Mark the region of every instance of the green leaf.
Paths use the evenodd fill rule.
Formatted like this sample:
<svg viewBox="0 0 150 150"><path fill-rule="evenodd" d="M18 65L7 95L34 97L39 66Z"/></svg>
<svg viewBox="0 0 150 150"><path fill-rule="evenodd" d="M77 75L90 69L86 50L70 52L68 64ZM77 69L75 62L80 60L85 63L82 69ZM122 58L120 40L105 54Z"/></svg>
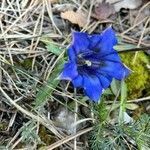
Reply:
<svg viewBox="0 0 150 150"><path fill-rule="evenodd" d="M64 49L63 49L59 47L53 43L49 43L46 47L48 50L49 51L53 53L58 56L62 53Z"/></svg>
<svg viewBox="0 0 150 150"><path fill-rule="evenodd" d="M120 81L113 79L112 83L111 84L111 89L114 95L116 96L117 95L119 90L120 90L121 85Z"/></svg>
<svg viewBox="0 0 150 150"><path fill-rule="evenodd" d="M113 94L110 88L109 88L105 90L103 94L104 95L112 95Z"/></svg>
<svg viewBox="0 0 150 150"><path fill-rule="evenodd" d="M46 44L46 47L48 51L58 56L64 51L64 49L58 46L57 43L54 42L51 38L47 37L43 37L39 40Z"/></svg>
<svg viewBox="0 0 150 150"><path fill-rule="evenodd" d="M130 44L124 43L124 39L120 36L117 36L118 44L119 45L115 45L114 48L115 50L119 51L126 50L130 49L137 48L137 46L133 44Z"/></svg>
<svg viewBox="0 0 150 150"><path fill-rule="evenodd" d="M119 124L122 124L124 121L124 116L125 108L125 104L127 96L127 86L124 80L122 80L121 83L121 100L120 105L119 118Z"/></svg>
<svg viewBox="0 0 150 150"><path fill-rule="evenodd" d="M133 103L129 103L125 105L126 108L130 110L134 110L140 107L139 106L139 105Z"/></svg>
<svg viewBox="0 0 150 150"><path fill-rule="evenodd" d="M58 75L59 77L60 72L62 69L64 64L64 60L62 59L60 59L58 63L56 65L54 70L53 71L53 72L49 78L46 84L43 85L38 92L36 96L35 104L35 108L40 107L38 106L44 105L47 101L48 97L50 97L52 93L54 88L56 88L56 87L60 81L60 80L57 79Z"/></svg>
<svg viewBox="0 0 150 150"><path fill-rule="evenodd" d="M121 101L125 102L126 98L127 98L127 86L124 80L123 80L121 84Z"/></svg>
<svg viewBox="0 0 150 150"><path fill-rule="evenodd" d="M30 121L23 125L21 129L21 137L22 139L21 140L23 143L30 144L34 142L37 142L39 144L44 144L41 140L39 136L36 132L35 127L36 122L32 120L30 120Z"/></svg>
<svg viewBox="0 0 150 150"><path fill-rule="evenodd" d="M132 44L120 44L122 45L118 45L114 46L114 49L118 51L126 50L130 50L131 49L136 48L136 46Z"/></svg>

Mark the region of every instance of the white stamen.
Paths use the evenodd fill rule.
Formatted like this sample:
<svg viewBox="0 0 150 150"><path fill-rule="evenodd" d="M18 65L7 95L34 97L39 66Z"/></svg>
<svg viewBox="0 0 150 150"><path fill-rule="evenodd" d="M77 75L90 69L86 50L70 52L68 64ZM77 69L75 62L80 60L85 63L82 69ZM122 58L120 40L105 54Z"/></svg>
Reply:
<svg viewBox="0 0 150 150"><path fill-rule="evenodd" d="M88 60L87 60L84 62L88 65L86 66L91 66L92 64L92 62Z"/></svg>

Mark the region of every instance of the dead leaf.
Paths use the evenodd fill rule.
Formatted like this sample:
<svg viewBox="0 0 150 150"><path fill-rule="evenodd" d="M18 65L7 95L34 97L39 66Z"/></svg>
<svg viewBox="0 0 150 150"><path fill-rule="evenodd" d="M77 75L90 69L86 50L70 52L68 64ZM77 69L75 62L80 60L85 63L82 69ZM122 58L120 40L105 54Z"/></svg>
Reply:
<svg viewBox="0 0 150 150"><path fill-rule="evenodd" d="M139 7L142 3L142 0L105 0L106 3L113 4L115 11L115 12L119 12L121 8L130 9L135 9ZM96 0L97 3L101 3L104 1L102 0Z"/></svg>
<svg viewBox="0 0 150 150"><path fill-rule="evenodd" d="M142 0L124 0L120 1L114 4L115 11L118 12L119 12L121 8L130 9L135 9L139 7L142 3Z"/></svg>
<svg viewBox="0 0 150 150"><path fill-rule="evenodd" d="M67 12L62 12L61 14L61 18L65 19L69 21L74 24L78 24L80 27L84 27L86 25L87 21L87 15L81 11L76 12L72 11L65 11Z"/></svg>
<svg viewBox="0 0 150 150"><path fill-rule="evenodd" d="M49 1L53 4L54 3L58 3L60 1L56 0L51 0Z"/></svg>
<svg viewBox="0 0 150 150"><path fill-rule="evenodd" d="M94 17L97 19L103 20L106 19L111 15L115 13L114 6L108 3L103 2L98 4L97 3L97 7L96 5L94 9L94 15L95 13Z"/></svg>

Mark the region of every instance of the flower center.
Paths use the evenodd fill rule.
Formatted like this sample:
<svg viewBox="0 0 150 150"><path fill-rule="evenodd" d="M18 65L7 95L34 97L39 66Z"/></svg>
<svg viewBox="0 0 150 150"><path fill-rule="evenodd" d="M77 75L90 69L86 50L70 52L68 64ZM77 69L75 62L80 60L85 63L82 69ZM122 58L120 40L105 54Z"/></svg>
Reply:
<svg viewBox="0 0 150 150"><path fill-rule="evenodd" d="M85 67L84 66L95 68L98 68L104 65L104 62L90 59L86 59L82 57L77 57L77 65L81 67L81 66Z"/></svg>
<svg viewBox="0 0 150 150"><path fill-rule="evenodd" d="M85 60L85 64L88 66L92 66L92 62L88 60Z"/></svg>

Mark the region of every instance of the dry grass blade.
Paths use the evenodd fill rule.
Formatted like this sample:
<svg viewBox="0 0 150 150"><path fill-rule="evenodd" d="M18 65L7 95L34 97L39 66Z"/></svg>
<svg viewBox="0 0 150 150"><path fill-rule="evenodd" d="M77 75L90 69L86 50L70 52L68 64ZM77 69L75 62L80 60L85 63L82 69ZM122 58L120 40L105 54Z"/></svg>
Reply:
<svg viewBox="0 0 150 150"><path fill-rule="evenodd" d="M126 34L128 32L133 29L137 26L139 25L149 18L150 17L146 17L144 18L139 22L135 24L122 33L120 34L122 35Z"/></svg>
<svg viewBox="0 0 150 150"><path fill-rule="evenodd" d="M51 145L46 148L46 149L51 150L52 150L66 143L71 140L73 140L73 139L78 137L82 135L91 131L92 129L92 127L85 129L78 132L74 135L71 135L64 138Z"/></svg>
<svg viewBox="0 0 150 150"><path fill-rule="evenodd" d="M55 128L52 122L53 121L48 120L44 120L44 119L37 115L35 115L32 113L24 109L20 106L13 100L9 97L5 91L0 87L0 90L1 92L8 101L13 105L20 111L24 114L33 119L40 122L42 124L47 127L49 128L47 129L50 129L53 133L59 137L61 137L61 136Z"/></svg>
<svg viewBox="0 0 150 150"><path fill-rule="evenodd" d="M52 149L91 149L89 139L83 137L90 132L95 124L102 123L99 120L100 114L103 109L97 110L96 105L88 102L88 99L80 88L75 92L72 83L58 80L58 77L64 65L68 59L67 49L71 43L72 38L71 33L72 30L84 32L91 34L95 34L99 33L109 26L112 26L116 32L120 43L125 43L129 46L134 45L133 47L146 47L150 46L148 39L149 37L149 16L144 11L148 9L150 2L145 3L139 10L136 10L135 16L128 10L122 10L110 16L110 18L106 20L108 13L104 18L101 16L97 17L104 20L98 21L93 15L96 4L96 1L78 0L65 1L61 0L1 0L0 3L0 149L32 149L34 150L39 148ZM108 113L108 120L116 104L119 108L118 93L113 103L112 101L112 95L104 96L105 104L114 104L113 106ZM139 102L146 103L150 100L148 94L140 98L127 98L135 100L130 100L126 102L131 104L127 107ZM130 146L126 139L122 139L129 149ZM59 120L55 119L64 114L66 115ZM60 120L62 120L64 126L61 125ZM119 55L123 55L124 53L119 53ZM144 12L144 17L141 17ZM143 50L142 52L148 52Z"/></svg>
<svg viewBox="0 0 150 150"><path fill-rule="evenodd" d="M27 10L23 12L20 16L21 17L19 17L12 23L13 24L9 26L3 33L0 37L4 37L4 35L17 23L21 18L22 20L23 15L24 16L31 10L36 6L36 4L34 5L33 6L28 8L29 9L25 9Z"/></svg>
<svg viewBox="0 0 150 150"><path fill-rule="evenodd" d="M146 22L145 24L141 35L137 46L139 48L141 44L143 38L146 28L148 25L150 21L150 17L149 17ZM133 61L133 65L135 63L137 56L138 52L138 50L135 54Z"/></svg>

